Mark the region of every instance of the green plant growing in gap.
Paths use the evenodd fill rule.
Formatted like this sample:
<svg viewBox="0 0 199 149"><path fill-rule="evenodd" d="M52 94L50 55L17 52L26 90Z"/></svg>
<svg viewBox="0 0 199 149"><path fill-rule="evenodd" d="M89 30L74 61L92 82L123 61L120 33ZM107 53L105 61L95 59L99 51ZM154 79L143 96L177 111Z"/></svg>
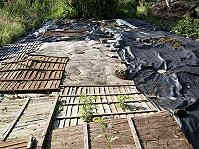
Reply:
<svg viewBox="0 0 199 149"><path fill-rule="evenodd" d="M94 103L96 99L97 98L93 96L83 95L79 98L80 103L82 103L81 107L80 105L80 110L78 114L83 121L87 122L91 122L94 114L95 114L95 109L96 111L97 107Z"/></svg>
<svg viewBox="0 0 199 149"><path fill-rule="evenodd" d="M113 141L116 141L114 140L119 139L119 137L115 136L113 136L107 133L106 130L109 128L113 128L113 124L111 122L107 123L103 120L107 119L106 117L102 118L100 117L96 117L95 119L94 117L94 122L99 123L101 125L102 133L103 134L100 134L94 138L94 141L97 141L99 138L104 137L107 143L108 149L112 149L112 145Z"/></svg>
<svg viewBox="0 0 199 149"><path fill-rule="evenodd" d="M118 94L117 99L119 103L120 108L121 107L123 111L127 111L126 110L128 107L127 103L126 105L125 102L130 99L130 97L125 95L119 95Z"/></svg>

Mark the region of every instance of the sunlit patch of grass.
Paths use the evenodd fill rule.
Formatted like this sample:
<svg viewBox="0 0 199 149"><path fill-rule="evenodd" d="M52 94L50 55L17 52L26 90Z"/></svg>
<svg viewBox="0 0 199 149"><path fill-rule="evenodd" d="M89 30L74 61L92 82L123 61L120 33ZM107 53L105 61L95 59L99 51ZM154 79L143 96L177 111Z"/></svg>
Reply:
<svg viewBox="0 0 199 149"><path fill-rule="evenodd" d="M20 37L21 35L25 33L25 31L24 27L20 22L16 22L14 18L8 16L5 11L0 11L1 16L0 19L0 45L4 45L11 42L13 40Z"/></svg>
<svg viewBox="0 0 199 149"><path fill-rule="evenodd" d="M143 6L141 7L137 7L137 14L136 12L137 16L147 16L149 13L149 9L147 7Z"/></svg>

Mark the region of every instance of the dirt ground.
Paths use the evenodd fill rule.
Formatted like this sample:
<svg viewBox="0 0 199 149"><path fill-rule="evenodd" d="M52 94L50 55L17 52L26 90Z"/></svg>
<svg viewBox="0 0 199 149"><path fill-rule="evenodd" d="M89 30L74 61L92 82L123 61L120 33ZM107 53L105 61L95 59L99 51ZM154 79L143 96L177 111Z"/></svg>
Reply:
<svg viewBox="0 0 199 149"><path fill-rule="evenodd" d="M122 62L119 57L117 53L113 51L113 49L109 47L105 44L101 44L100 41L95 41L93 40L89 41L83 40L85 41L64 41L47 43L47 42L42 45L38 53L39 54L51 56L66 56L70 59L66 67L65 80L64 78L63 84L66 85L98 85L121 84L131 84L134 82L127 80L123 80L117 77L116 78L115 71L116 67L121 65Z"/></svg>

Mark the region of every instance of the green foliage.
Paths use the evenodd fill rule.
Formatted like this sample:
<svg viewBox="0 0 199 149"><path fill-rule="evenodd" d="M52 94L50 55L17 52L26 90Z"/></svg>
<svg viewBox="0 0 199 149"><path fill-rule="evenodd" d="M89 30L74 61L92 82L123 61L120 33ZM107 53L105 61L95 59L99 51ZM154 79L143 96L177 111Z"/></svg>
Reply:
<svg viewBox="0 0 199 149"><path fill-rule="evenodd" d="M109 19L121 17L130 17L135 16L136 12L136 5L135 0L72 0L72 1L71 5L75 12L77 18L78 17L90 18L105 19Z"/></svg>
<svg viewBox="0 0 199 149"><path fill-rule="evenodd" d="M117 17L123 18L127 18L134 17L136 16L137 7L136 4L136 0L119 0L118 9L117 13L116 11Z"/></svg>
<svg viewBox="0 0 199 149"><path fill-rule="evenodd" d="M50 19L55 19L63 17L70 14L71 9L68 7L67 2L66 0L20 0L10 1L6 4L8 5L3 5L0 0L0 45L4 45L9 43L23 35L30 30L38 26L44 21L46 21Z"/></svg>
<svg viewBox="0 0 199 149"><path fill-rule="evenodd" d="M148 16L150 13L149 7L148 9L146 6L141 6L143 7L137 7L137 11L136 15L139 16Z"/></svg>
<svg viewBox="0 0 199 149"><path fill-rule="evenodd" d="M4 6L4 1L2 0L0 0L0 8L1 10Z"/></svg>
<svg viewBox="0 0 199 149"><path fill-rule="evenodd" d="M122 109L123 110L125 111L127 108L128 107L125 103L126 101L130 99L130 97L128 96L123 95L119 95L118 94L117 99L119 103L119 105Z"/></svg>
<svg viewBox="0 0 199 149"><path fill-rule="evenodd" d="M180 19L177 20L175 19L166 20L166 21L159 19L159 22L157 18L151 20L148 22L156 24L156 26L157 26L161 29L171 31L177 34L194 39L195 39L199 38L199 26L198 19L194 19L187 17Z"/></svg>
<svg viewBox="0 0 199 149"><path fill-rule="evenodd" d="M175 26L171 26L171 30L176 33L179 34L180 34L187 37L193 38L195 39L199 37L199 23L193 19L187 17L185 18L184 18L178 21Z"/></svg>
<svg viewBox="0 0 199 149"><path fill-rule="evenodd" d="M12 41L13 39L18 38L25 33L25 30L23 24L19 23L21 22L15 21L14 20L15 18L9 16L7 12L3 10L0 9L0 17L1 15L0 22L0 45L4 45Z"/></svg>
<svg viewBox="0 0 199 149"><path fill-rule="evenodd" d="M72 0L71 5L74 10L75 10L76 16L76 17L93 18L112 18L112 16L114 16L113 12L115 12L117 10L118 0Z"/></svg>
<svg viewBox="0 0 199 149"><path fill-rule="evenodd" d="M97 108L95 104L92 103L96 100L96 97L92 96L82 95L79 100L81 101L79 102L83 104L80 106L80 112L78 114L83 121L87 122L91 122L94 114L95 114L95 112L96 108Z"/></svg>
<svg viewBox="0 0 199 149"><path fill-rule="evenodd" d="M94 138L95 141L102 137L104 137L107 143L108 149L112 149L112 145L113 141L117 140L118 138L117 136L113 136L107 133L106 130L106 129L111 128L113 128L113 126L111 122L106 123L104 120L104 118L98 117L97 116L94 120L94 122L99 123L101 126L102 130L102 134L100 134Z"/></svg>
<svg viewBox="0 0 199 149"><path fill-rule="evenodd" d="M151 9L152 2L147 2L145 1L143 7L137 7L137 16L135 16L139 19L142 19L152 24L154 24L159 28L162 30L171 31L176 33L177 34L194 39L198 39L199 37L199 19L195 19L185 16L187 17L178 18L168 17L170 18L166 19L156 16L151 15L151 11L153 11L153 9ZM173 9L175 9L174 7ZM162 13L164 13L163 11Z"/></svg>

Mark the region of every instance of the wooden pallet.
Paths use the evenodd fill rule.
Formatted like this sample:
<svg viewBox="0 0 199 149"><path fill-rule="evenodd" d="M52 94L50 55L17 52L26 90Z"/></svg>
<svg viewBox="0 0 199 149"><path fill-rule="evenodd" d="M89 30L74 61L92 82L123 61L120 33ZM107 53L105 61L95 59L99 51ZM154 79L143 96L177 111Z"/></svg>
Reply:
<svg viewBox="0 0 199 149"><path fill-rule="evenodd" d="M192 149L192 145L189 144L182 131L179 126L171 115L167 111L163 111L149 116L140 117L136 117L132 119L134 122L138 137L143 149L161 149L165 148L172 149Z"/></svg>
<svg viewBox="0 0 199 149"><path fill-rule="evenodd" d="M57 149L57 148L64 149L72 148L75 149L103 149L108 148L108 142L105 135L109 138L115 138L117 139L110 143L114 149L161 149L165 148L172 149L176 148L185 149L192 149L192 146L188 142L178 125L174 120L172 116L166 111L162 111L146 116L132 117L106 120L103 121L104 124L94 122L88 123L84 123L81 125L59 129L56 129L49 133L43 147L46 148Z"/></svg>
<svg viewBox="0 0 199 149"><path fill-rule="evenodd" d="M22 54L27 54L38 51L39 47L41 46L41 42L40 41L36 41L34 42L20 43L12 44L1 47L0 48L0 60L11 59L14 57L18 56Z"/></svg>
<svg viewBox="0 0 199 149"><path fill-rule="evenodd" d="M1 117L0 124L0 141L6 141L14 140L17 138L27 138L27 137L32 135L41 136L43 131L45 130L47 125L48 125L48 119L51 119L52 115L51 114L51 109L54 109L54 101L56 101L57 97L53 97L45 96L46 97L41 97L18 99L18 98L14 100L3 100L0 104L0 119ZM48 100L51 99L50 101Z"/></svg>
<svg viewBox="0 0 199 149"><path fill-rule="evenodd" d="M37 91L48 91L58 90L65 68L66 62L67 64L68 58L66 57L52 57L37 55L31 55L22 60L18 62L12 61L6 61L0 68L0 92L17 92L24 91L28 92Z"/></svg>
<svg viewBox="0 0 199 149"><path fill-rule="evenodd" d="M61 100L61 105L62 107L58 117L56 119L56 125L60 128L61 128L78 125L83 123L80 118L79 116L80 106L83 104L79 102L80 96L85 94L88 96L92 96L96 97L95 102L92 103L97 106L97 110L95 112L94 117L98 117L109 116L113 118L119 118L117 117L126 118L128 114L129 115L145 115L145 114L157 112L158 110L151 102L147 100L145 96L136 90L135 86L131 85L109 85L105 86L68 86L63 87L62 95L60 95L59 100ZM130 98L124 102L127 106L127 109L122 109L119 105L118 96L126 96Z"/></svg>

